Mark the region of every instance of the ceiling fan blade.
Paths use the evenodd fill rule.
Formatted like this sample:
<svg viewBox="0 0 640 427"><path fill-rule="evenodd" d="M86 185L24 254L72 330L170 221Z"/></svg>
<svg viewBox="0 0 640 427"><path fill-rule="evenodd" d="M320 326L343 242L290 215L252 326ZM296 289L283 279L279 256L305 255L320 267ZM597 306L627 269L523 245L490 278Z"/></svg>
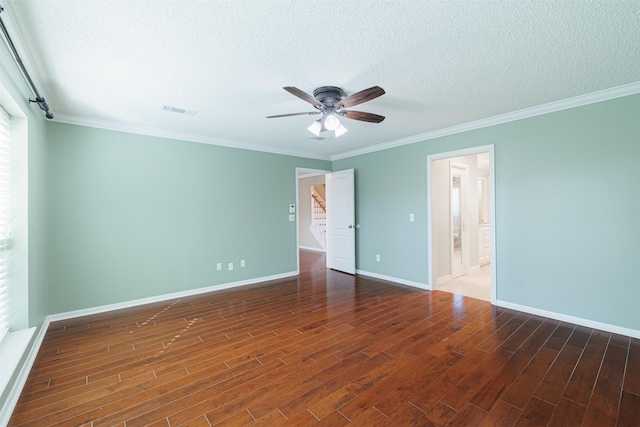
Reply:
<svg viewBox="0 0 640 427"><path fill-rule="evenodd" d="M375 123L379 123L381 122L386 118L383 116L371 113L355 111L343 111L345 117L350 119L368 122Z"/></svg>
<svg viewBox="0 0 640 427"><path fill-rule="evenodd" d="M386 93L381 87L375 86L370 88L369 88L351 95L343 99L336 104L336 108L337 107L341 106L346 108L360 104L369 101L378 97Z"/></svg>
<svg viewBox="0 0 640 427"><path fill-rule="evenodd" d="M313 115L321 113L319 111L317 112L310 112L294 113L278 115L268 116L265 118L276 118L293 116L306 115Z"/></svg>
<svg viewBox="0 0 640 427"><path fill-rule="evenodd" d="M283 87L283 89L305 101L319 108L323 107L322 103L310 95L303 91L295 87Z"/></svg>

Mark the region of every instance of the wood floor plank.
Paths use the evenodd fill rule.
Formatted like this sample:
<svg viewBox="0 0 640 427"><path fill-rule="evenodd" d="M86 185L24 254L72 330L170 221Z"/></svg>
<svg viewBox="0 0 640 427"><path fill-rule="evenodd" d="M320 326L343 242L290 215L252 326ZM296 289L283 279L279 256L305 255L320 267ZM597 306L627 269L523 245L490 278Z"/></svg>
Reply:
<svg viewBox="0 0 640 427"><path fill-rule="evenodd" d="M627 357L628 349L617 345L608 345L593 391L594 394L604 397L613 401L618 402L622 389L626 361Z"/></svg>
<svg viewBox="0 0 640 427"><path fill-rule="evenodd" d="M534 355L526 350L520 350L512 355L502 367L497 370L494 376L478 390L476 394L471 398L470 402L480 408L488 412L492 409L495 404L506 392L508 388L513 382L523 371L532 359Z"/></svg>
<svg viewBox="0 0 640 427"><path fill-rule="evenodd" d="M504 395L502 400L520 409L524 409L531 397L557 356L557 352L547 348L543 348L537 353L514 382L513 382Z"/></svg>
<svg viewBox="0 0 640 427"><path fill-rule="evenodd" d="M586 405L581 405L568 399L562 398L558 404L556 409L550 421L548 427L581 426L586 410Z"/></svg>
<svg viewBox="0 0 640 427"><path fill-rule="evenodd" d="M467 403L455 416L451 418L447 425L448 426L471 426L480 425L487 416L487 412L484 411L472 404Z"/></svg>
<svg viewBox="0 0 640 427"><path fill-rule="evenodd" d="M534 397L525 408L516 422L515 426L519 427L528 426L533 427L546 426L551 419L556 406Z"/></svg>
<svg viewBox="0 0 640 427"><path fill-rule="evenodd" d="M587 345L584 350L576 367L567 385L563 396L584 405L588 404L591 395L599 372L601 363L605 352L604 348L599 348Z"/></svg>
<svg viewBox="0 0 640 427"><path fill-rule="evenodd" d="M502 367L512 356L512 354L503 349L498 349L491 354L476 366L471 368L469 374L462 380L455 385L442 399L443 402L457 410L461 410L477 393ZM518 356L517 364L523 363L526 355L522 354Z"/></svg>
<svg viewBox="0 0 640 427"><path fill-rule="evenodd" d="M567 345L561 351L558 355L548 371L545 375L533 395L556 406L560 400L568 382L582 353L581 349Z"/></svg>
<svg viewBox="0 0 640 427"><path fill-rule="evenodd" d="M623 391L619 407L617 419L617 426L622 427L636 427L639 425L640 415L640 396L626 391Z"/></svg>
<svg viewBox="0 0 640 427"><path fill-rule="evenodd" d="M480 426L485 427L509 427L513 426L519 417L522 411L519 409L503 401L499 401L490 412L487 417L482 420Z"/></svg>
<svg viewBox="0 0 640 427"><path fill-rule="evenodd" d="M548 340L544 345L552 350L561 351L567 341L572 335L575 329L575 325L565 323L561 323L552 334Z"/></svg>
<svg viewBox="0 0 640 427"><path fill-rule="evenodd" d="M592 329L587 327L581 326L575 326L573 332L567 341L567 345L568 345L582 349L584 348L588 341L592 331Z"/></svg>
<svg viewBox="0 0 640 427"><path fill-rule="evenodd" d="M584 419L583 424L587 426L597 426L604 427L616 425L616 421L618 409L618 399L614 400L599 396L600 395L593 394L590 399L589 403L587 407Z"/></svg>
<svg viewBox="0 0 640 427"><path fill-rule="evenodd" d="M625 391L632 393L636 395L640 395L640 339L634 339L636 338L630 340L627 358L626 368L623 387Z"/></svg>
<svg viewBox="0 0 640 427"><path fill-rule="evenodd" d="M364 276L353 276L326 269L322 253L301 252L301 272L298 276L51 323L9 423L9 427L116 426L193 427L215 425L361 425L452 425L601 425L640 426L640 340L502 308L483 301L439 291L423 291Z"/></svg>

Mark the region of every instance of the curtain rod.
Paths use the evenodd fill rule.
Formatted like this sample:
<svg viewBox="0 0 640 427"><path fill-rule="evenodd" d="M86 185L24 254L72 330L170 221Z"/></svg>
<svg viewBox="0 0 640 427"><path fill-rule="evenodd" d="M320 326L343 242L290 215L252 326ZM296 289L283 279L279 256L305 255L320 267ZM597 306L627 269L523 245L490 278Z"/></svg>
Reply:
<svg viewBox="0 0 640 427"><path fill-rule="evenodd" d="M7 43L14 56L14 59L27 83L35 97L35 99L28 98L30 103L37 103L40 109L45 112L45 117L48 119L53 119L54 117L50 111L49 106L44 97L40 95L34 83L25 67L1 17L0 18L0 28ZM0 14L5 10L0 4Z"/></svg>

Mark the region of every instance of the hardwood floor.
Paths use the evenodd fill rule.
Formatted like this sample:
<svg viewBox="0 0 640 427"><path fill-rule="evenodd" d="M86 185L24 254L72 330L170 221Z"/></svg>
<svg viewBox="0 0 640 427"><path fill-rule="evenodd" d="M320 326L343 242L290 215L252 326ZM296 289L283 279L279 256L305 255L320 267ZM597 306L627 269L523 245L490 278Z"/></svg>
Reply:
<svg viewBox="0 0 640 427"><path fill-rule="evenodd" d="M325 270L322 254L302 252L300 277L52 323L10 422L10 426L112 426L309 425L401 425L640 426L640 340L492 306L487 302L442 292L419 291L379 280Z"/></svg>

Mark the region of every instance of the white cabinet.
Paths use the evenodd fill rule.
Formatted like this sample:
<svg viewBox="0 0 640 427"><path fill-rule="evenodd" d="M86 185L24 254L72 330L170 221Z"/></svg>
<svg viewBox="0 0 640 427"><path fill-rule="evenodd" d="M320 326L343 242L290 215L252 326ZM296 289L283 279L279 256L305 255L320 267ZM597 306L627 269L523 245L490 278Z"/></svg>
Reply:
<svg viewBox="0 0 640 427"><path fill-rule="evenodd" d="M478 235L479 249L479 257L478 261L480 266L487 264L491 262L490 253L490 224L479 224L478 229L479 237Z"/></svg>

